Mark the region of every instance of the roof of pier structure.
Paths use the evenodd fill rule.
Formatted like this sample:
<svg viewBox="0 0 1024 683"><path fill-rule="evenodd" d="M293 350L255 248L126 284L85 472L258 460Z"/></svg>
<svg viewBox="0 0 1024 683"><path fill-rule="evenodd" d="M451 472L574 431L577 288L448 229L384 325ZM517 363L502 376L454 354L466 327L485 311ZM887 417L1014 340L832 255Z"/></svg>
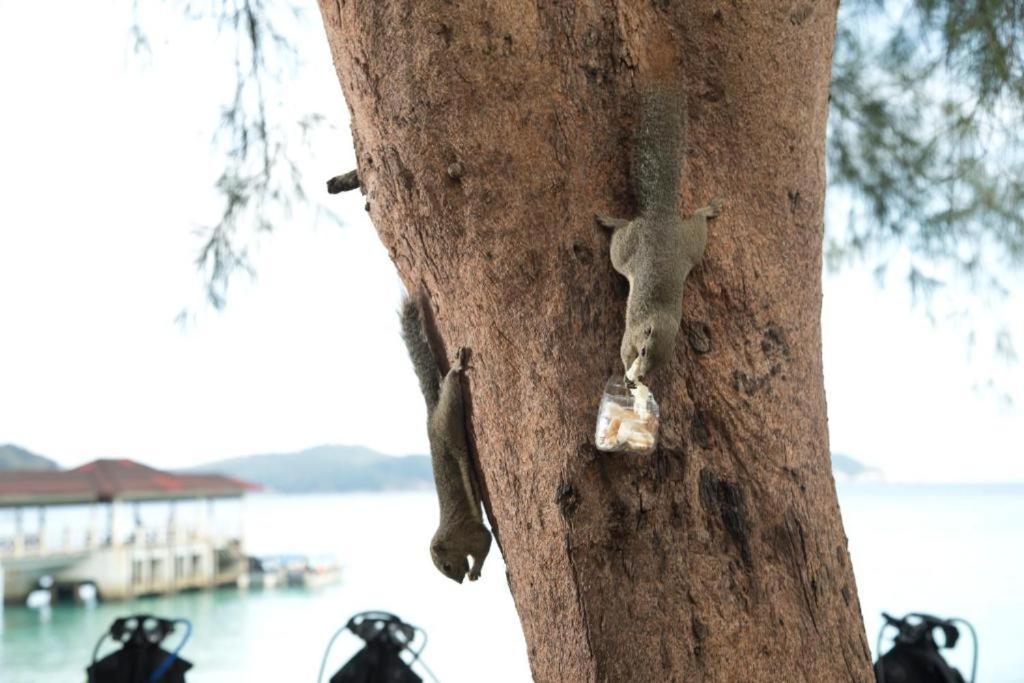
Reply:
<svg viewBox="0 0 1024 683"><path fill-rule="evenodd" d="M101 502L239 497L248 491L260 490L260 486L230 477L214 474L180 474L163 471L126 459L114 460L97 460L71 470L59 471L29 471L11 470L0 472L0 506L73 504Z"/></svg>

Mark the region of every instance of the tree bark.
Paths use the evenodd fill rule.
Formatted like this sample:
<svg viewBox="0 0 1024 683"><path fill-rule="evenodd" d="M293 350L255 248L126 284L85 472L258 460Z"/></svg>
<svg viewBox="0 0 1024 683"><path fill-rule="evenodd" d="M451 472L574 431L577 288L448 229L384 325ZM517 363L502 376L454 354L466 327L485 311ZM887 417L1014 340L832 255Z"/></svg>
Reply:
<svg viewBox="0 0 1024 683"><path fill-rule="evenodd" d="M359 174L374 224L408 288L427 295L448 357L462 344L472 348L470 426L490 519L508 566L507 577L526 635L532 672L539 681L871 681L870 659L830 467L820 341L821 268L826 120L836 6L834 2L751 3L563 1L320 0L338 75L351 111ZM638 91L650 80L669 77L683 86L688 121L681 200L684 215L718 195L725 210L710 226L706 256L688 280L675 359L651 378L662 416L661 446L650 458L596 452L592 443L597 404L607 377L618 372L626 291L608 259L608 237L594 224L594 211L633 216L628 180L630 137Z"/></svg>

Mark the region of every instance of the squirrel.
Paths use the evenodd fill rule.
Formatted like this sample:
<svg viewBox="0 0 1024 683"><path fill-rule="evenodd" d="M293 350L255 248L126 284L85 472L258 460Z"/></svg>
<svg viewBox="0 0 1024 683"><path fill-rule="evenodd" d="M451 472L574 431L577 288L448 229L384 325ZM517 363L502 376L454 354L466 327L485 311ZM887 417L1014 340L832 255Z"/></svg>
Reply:
<svg viewBox="0 0 1024 683"><path fill-rule="evenodd" d="M717 199L684 219L678 208L683 130L683 99L677 91L661 85L647 88L641 95L639 121L635 130L631 166L631 182L639 213L632 221L597 213L598 224L612 232L610 254L613 268L629 280L625 327L620 354L628 380L639 381L672 358L677 333L681 325L683 285L688 274L703 255L707 237L707 221L718 214L721 205Z"/></svg>
<svg viewBox="0 0 1024 683"><path fill-rule="evenodd" d="M426 403L428 418L427 426L433 472L440 510L439 526L430 543L430 553L435 566L446 576L461 584L467 573L471 582L477 580L491 544L491 534L482 522L481 499L467 445L461 378L468 351L463 347L458 350L455 361L442 382L439 368L428 341L419 306L413 298L407 296L403 301L400 315L402 335L419 382ZM467 555L473 558L473 568L468 567Z"/></svg>

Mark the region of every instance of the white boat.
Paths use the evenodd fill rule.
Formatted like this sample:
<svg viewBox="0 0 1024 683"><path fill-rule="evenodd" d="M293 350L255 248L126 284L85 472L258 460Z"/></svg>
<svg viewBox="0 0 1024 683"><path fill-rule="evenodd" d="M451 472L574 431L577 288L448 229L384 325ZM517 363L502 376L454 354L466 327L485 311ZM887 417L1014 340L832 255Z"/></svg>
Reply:
<svg viewBox="0 0 1024 683"><path fill-rule="evenodd" d="M341 575L341 567L333 557L321 556L309 559L301 570L289 572L289 585L297 585L306 588L317 588L337 582Z"/></svg>
<svg viewBox="0 0 1024 683"><path fill-rule="evenodd" d="M310 557L303 555L269 555L249 558L248 586L259 588L268 588L280 585L307 588L315 588L335 582L340 578L340 566L332 557L326 556Z"/></svg>

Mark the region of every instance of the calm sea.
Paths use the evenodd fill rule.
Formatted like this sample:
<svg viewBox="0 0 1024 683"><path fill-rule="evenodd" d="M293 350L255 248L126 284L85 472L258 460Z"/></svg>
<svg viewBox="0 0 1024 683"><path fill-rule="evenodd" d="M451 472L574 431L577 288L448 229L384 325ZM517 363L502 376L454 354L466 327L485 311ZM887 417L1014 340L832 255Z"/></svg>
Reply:
<svg viewBox="0 0 1024 683"><path fill-rule="evenodd" d="M525 647L497 551L489 558L482 581L461 586L439 579L424 552L438 515L431 493L352 495L253 496L245 504L246 539L251 553L335 554L345 568L342 582L320 589L216 590L88 607L59 606L46 613L18 607L3 609L0 625L0 682L5 683L72 683L80 681L97 637L117 615L141 612L190 618L196 630L182 655L195 664L189 683L226 683L256 681L314 681L325 646L336 629L354 612L371 608L392 611L429 632L429 641L422 657L442 682L486 680L529 681ZM979 680L985 682L1024 681L1024 649L1020 644L1024 628L1024 486L949 486L845 485L839 492L870 641L873 648L882 608L894 613L922 611L974 621L981 640ZM355 637L344 634L335 645L327 671L334 672L356 649ZM966 675L969 667L967 637L953 658Z"/></svg>

